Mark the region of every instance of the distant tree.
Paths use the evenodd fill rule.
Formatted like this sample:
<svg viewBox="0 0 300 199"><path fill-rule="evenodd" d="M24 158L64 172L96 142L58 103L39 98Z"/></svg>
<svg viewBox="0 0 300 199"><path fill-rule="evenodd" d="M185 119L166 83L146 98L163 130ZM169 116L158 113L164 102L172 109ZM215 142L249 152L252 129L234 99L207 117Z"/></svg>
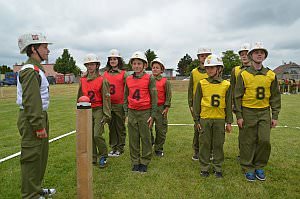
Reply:
<svg viewBox="0 0 300 199"><path fill-rule="evenodd" d="M189 75L191 71L195 68L197 68L200 64L199 60L198 59L194 59L188 66L186 71L186 75Z"/></svg>
<svg viewBox="0 0 300 199"><path fill-rule="evenodd" d="M68 49L64 49L63 52L62 56L57 59L55 64L54 65L54 70L59 73L65 74L72 73L76 76L80 74L80 69L77 65L76 67L76 62L73 58L69 53Z"/></svg>
<svg viewBox="0 0 300 199"><path fill-rule="evenodd" d="M184 76L188 74L188 67L192 62L193 61L190 55L186 54L183 58L181 58L177 65L177 70L175 71L179 73L179 76Z"/></svg>
<svg viewBox="0 0 300 199"><path fill-rule="evenodd" d="M230 75L233 67L241 65L241 62L238 54L234 53L234 51L232 50L228 50L222 53L223 54L222 58L224 66L223 75L228 75L226 76Z"/></svg>
<svg viewBox="0 0 300 199"><path fill-rule="evenodd" d="M156 57L157 59L157 56L154 51L153 51L150 49L148 49L145 53L145 55L148 61L148 68L147 66L146 70L152 70L150 64Z"/></svg>
<svg viewBox="0 0 300 199"><path fill-rule="evenodd" d="M4 65L0 66L0 68L1 74L5 74L7 72L13 72L13 70L9 67L7 65Z"/></svg>

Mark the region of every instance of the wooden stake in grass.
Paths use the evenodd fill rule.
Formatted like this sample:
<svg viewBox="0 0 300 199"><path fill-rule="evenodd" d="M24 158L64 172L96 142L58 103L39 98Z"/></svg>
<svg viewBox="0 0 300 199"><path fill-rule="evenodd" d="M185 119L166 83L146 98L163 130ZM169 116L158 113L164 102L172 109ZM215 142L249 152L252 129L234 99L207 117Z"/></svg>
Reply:
<svg viewBox="0 0 300 199"><path fill-rule="evenodd" d="M79 99L77 105L77 122L76 127L77 125L76 131L77 137L76 146L77 168L77 199L93 199L92 181L93 183L92 166L92 113L90 101L88 97L84 96Z"/></svg>

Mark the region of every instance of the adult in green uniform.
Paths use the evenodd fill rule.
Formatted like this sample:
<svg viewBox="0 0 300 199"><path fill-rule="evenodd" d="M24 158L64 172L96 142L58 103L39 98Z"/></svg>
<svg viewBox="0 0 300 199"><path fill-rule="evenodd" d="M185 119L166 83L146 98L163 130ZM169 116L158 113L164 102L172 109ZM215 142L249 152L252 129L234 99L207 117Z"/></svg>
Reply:
<svg viewBox="0 0 300 199"><path fill-rule="evenodd" d="M188 104L192 117L194 118L193 104L193 100L198 82L203 79L208 77L208 76L204 67L204 62L207 57L208 56L212 54L211 49L205 48L200 48L197 53L197 56L200 64L198 68L193 69L190 75L190 77L188 89ZM193 146L194 153L192 157L192 159L196 161L199 160L199 133L195 125L194 127L194 134L192 148Z"/></svg>
<svg viewBox="0 0 300 199"><path fill-rule="evenodd" d="M108 155L106 142L104 136L104 125L110 121L111 117L111 106L109 89L109 85L108 81L99 74L100 61L95 54L88 54L84 59L84 64L87 69L87 74L80 79L80 84L79 86L77 99L84 95L89 97L90 99L92 110L92 128L93 140L92 144L93 150L93 164L96 164L98 155L99 157L99 167L104 168L107 163L107 159Z"/></svg>
<svg viewBox="0 0 300 199"><path fill-rule="evenodd" d="M153 118L156 111L157 103L157 93L156 89L155 80L151 75L145 73L144 69L147 68L148 64L146 56L141 51L137 51L131 56L130 63L134 72L134 73L126 78L126 81L124 95L124 107L125 115L128 116L128 126L129 144L132 167L132 172L139 172L143 173L147 172L148 164L150 163L152 156L152 151L151 136L150 129L153 123Z"/></svg>
<svg viewBox="0 0 300 199"><path fill-rule="evenodd" d="M245 174L246 180L253 181L256 179L263 181L266 179L263 168L266 166L269 159L271 150L270 139L270 129L276 127L279 113L281 106L281 98L277 79L275 73L271 70L263 66L263 61L268 57L268 52L261 42L256 42L248 53L249 58L251 61L251 66L242 71L238 76L235 91L235 102L237 122L240 129L239 141L240 143L240 164Z"/></svg>
<svg viewBox="0 0 300 199"><path fill-rule="evenodd" d="M108 55L108 59L105 70L106 70L103 75L106 78L110 85L111 103L112 108L111 111L111 120L109 124L109 143L112 150L108 154L109 157L119 157L124 151L125 144L126 138L125 115L123 107L124 101L124 94L125 80L128 75L124 69L123 71L123 63L122 58L118 50L112 49Z"/></svg>
<svg viewBox="0 0 300 199"><path fill-rule="evenodd" d="M230 81L232 92L232 100L234 101L234 92L237 76L238 78L238 75L241 71L242 70L250 66L250 60L248 57L248 52L250 49L250 44L248 43L244 43L239 50L238 53L239 54L242 65L241 66L237 66L232 69ZM237 156L238 162L240 157L239 155L239 151ZM235 108L233 107L233 112L235 112ZM238 146L240 150L239 142L238 145ZM234 106L234 102L233 102L233 106Z"/></svg>
<svg viewBox="0 0 300 199"><path fill-rule="evenodd" d="M154 142L154 147L155 155L159 157L163 157L164 155L163 146L165 142L168 128L168 118L167 120L168 111L171 105L171 99L172 95L171 90L171 85L167 78L162 76L163 71L164 73L165 67L163 63L159 58L155 58L151 63L152 73L155 79L158 98L157 110L156 111L153 118L155 125L155 130L156 134L154 139L153 130L153 128L151 128L151 138L153 144Z"/></svg>
<svg viewBox="0 0 300 199"><path fill-rule="evenodd" d="M224 127L226 121L226 131L229 132L232 130L231 123L233 122L232 109L232 101L230 85L229 81L221 79L222 70L224 66L221 58L212 54L207 57L204 64L206 70L209 77L202 80L198 83L193 104L195 117L195 124L199 133L200 153L199 152L200 171L201 169L200 175L203 177L208 177L210 166L211 164L216 178L223 178L222 169L222 164L224 161L223 145L225 140L225 131ZM210 159L212 153L214 159Z"/></svg>
<svg viewBox="0 0 300 199"><path fill-rule="evenodd" d="M46 168L48 157L48 152L49 124L47 112L49 104L49 85L44 72L41 62L48 59L49 50L47 44L51 44L42 33L31 33L29 34L25 34L19 37L18 44L21 55L26 53L29 58L18 73L17 84L17 103L20 108L19 116L17 124L21 137L21 156L20 160L21 164L21 174L22 178L21 191L22 198L27 199L43 198L55 194L56 190L54 189L42 189L42 183Z"/></svg>

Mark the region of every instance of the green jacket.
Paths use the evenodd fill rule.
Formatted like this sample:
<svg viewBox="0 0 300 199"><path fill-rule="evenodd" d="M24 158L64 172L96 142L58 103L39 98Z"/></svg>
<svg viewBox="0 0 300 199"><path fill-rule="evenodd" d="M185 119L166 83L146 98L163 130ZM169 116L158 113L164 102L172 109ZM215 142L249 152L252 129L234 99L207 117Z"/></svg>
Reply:
<svg viewBox="0 0 300 199"><path fill-rule="evenodd" d="M276 75L274 80L271 84L270 89L271 95L269 99L270 106L272 110L272 119L273 119L277 120L281 107L281 98L280 91L279 91L277 78ZM236 87L235 85L234 99L236 111L236 115L237 119L242 119L242 98L245 92L245 88L242 76L239 74L237 78ZM267 73L270 69L263 67L262 66L262 70L256 71L252 64L251 66L245 69L248 72L254 75L266 75Z"/></svg>
<svg viewBox="0 0 300 199"><path fill-rule="evenodd" d="M165 89L166 94L166 98L165 102L164 107L170 107L171 105L172 92L171 91L171 85L169 81L167 79L166 81L166 91ZM152 76L156 79L154 80L161 80L163 78L162 75L157 75L159 76Z"/></svg>
<svg viewBox="0 0 300 199"><path fill-rule="evenodd" d="M104 78L103 79L102 87L101 94L102 92L103 108L103 112L105 120L110 120L111 118L111 107L110 94L110 90L108 81ZM89 81L93 80L99 76L101 75L96 73L93 75L87 74L87 81ZM80 83L79 86L77 97L77 101L81 96L83 96L81 85Z"/></svg>
<svg viewBox="0 0 300 199"><path fill-rule="evenodd" d="M194 114L194 120L196 124L200 124L201 103L201 102L203 95L203 93L201 87L201 83L199 82L197 86L196 92L195 94L193 106ZM225 122L227 123L231 123L233 122L232 105L232 98L231 93L232 91L230 87L229 88L226 93L225 100L226 107L225 110ZM205 79L209 82L214 84L218 84L222 82L223 80L221 77L214 79L210 77Z"/></svg>
<svg viewBox="0 0 300 199"><path fill-rule="evenodd" d="M26 117L30 124L33 130L34 131L46 128L43 124L43 114L42 101L40 93L41 78L38 72L30 68L28 68L19 72L19 80L21 84L22 90L22 103ZM44 71L44 69L39 62L31 58L29 58L26 62L25 64L31 64L35 66L36 66L43 71Z"/></svg>
<svg viewBox="0 0 300 199"><path fill-rule="evenodd" d="M151 117L154 117L157 107L157 96L156 83L154 78L151 74L150 79L150 81L149 88L151 100ZM125 84L124 95L124 109L125 115L127 118L128 114L128 97L129 91L127 85L128 84ZM135 78L141 78L144 74L145 76L146 72L144 72L140 75L138 76L134 74L133 74Z"/></svg>

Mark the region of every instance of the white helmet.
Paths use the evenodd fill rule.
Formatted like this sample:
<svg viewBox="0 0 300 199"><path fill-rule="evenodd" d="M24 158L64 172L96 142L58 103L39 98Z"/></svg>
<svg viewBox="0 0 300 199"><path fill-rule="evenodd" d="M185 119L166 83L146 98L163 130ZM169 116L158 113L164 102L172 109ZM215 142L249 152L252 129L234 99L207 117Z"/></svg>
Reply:
<svg viewBox="0 0 300 199"><path fill-rule="evenodd" d="M49 44L53 44L47 40L46 36L41 33L28 33L30 34L25 34L20 36L18 40L18 44L20 51L21 54L25 54L26 53L26 49L29 45L34 44L44 44L42 43Z"/></svg>
<svg viewBox="0 0 300 199"><path fill-rule="evenodd" d="M147 63L148 64L147 58L146 58L145 54L139 51L136 51L136 53L135 51L131 57L129 62L131 63L133 59L140 59Z"/></svg>
<svg viewBox="0 0 300 199"><path fill-rule="evenodd" d="M99 63L100 66L100 61L98 57L94 54L90 53L92 54L87 54L84 58L84 65L88 63Z"/></svg>
<svg viewBox="0 0 300 199"><path fill-rule="evenodd" d="M162 71L166 70L165 69L164 63L158 58L156 58L151 62L150 66L151 64L151 69L154 63L159 63L162 67Z"/></svg>
<svg viewBox="0 0 300 199"><path fill-rule="evenodd" d="M224 67L223 63L222 58L214 54L212 54L208 56L205 60L204 65L205 67L216 66L220 66Z"/></svg>
<svg viewBox="0 0 300 199"><path fill-rule="evenodd" d="M263 50L265 53L265 58L267 58L268 54L268 52L266 48L265 49L262 42L256 42L251 49L251 50L248 51L248 55L251 59L253 51L258 50Z"/></svg>
<svg viewBox="0 0 300 199"><path fill-rule="evenodd" d="M117 49L113 49L111 50L110 51L108 57L108 58L113 57L121 57L121 56L118 50Z"/></svg>
<svg viewBox="0 0 300 199"><path fill-rule="evenodd" d="M243 51L249 51L250 49L250 44L248 43L244 43L239 50L238 53L239 54Z"/></svg>
<svg viewBox="0 0 300 199"><path fill-rule="evenodd" d="M212 50L208 48L200 48L199 50L198 48L197 55L204 54L212 54Z"/></svg>

